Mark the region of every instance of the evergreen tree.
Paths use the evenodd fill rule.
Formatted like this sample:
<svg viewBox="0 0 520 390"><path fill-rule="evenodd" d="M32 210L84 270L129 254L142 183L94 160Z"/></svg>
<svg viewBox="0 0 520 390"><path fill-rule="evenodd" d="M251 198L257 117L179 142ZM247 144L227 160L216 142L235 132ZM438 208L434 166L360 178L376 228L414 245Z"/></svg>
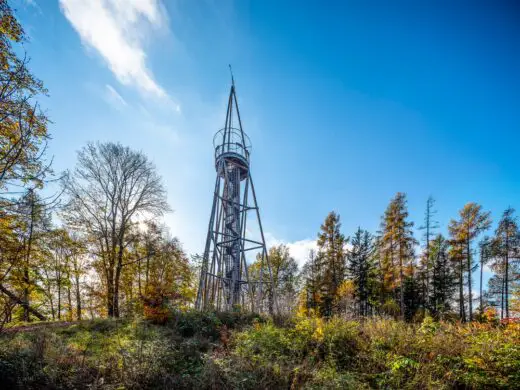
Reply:
<svg viewBox="0 0 520 390"><path fill-rule="evenodd" d="M430 255L432 266L432 274L430 295L429 300L431 303L431 309L434 316L439 317L451 309L450 304L457 285L456 275L452 266L448 252L449 248L449 242L439 233L430 243Z"/></svg>
<svg viewBox="0 0 520 390"><path fill-rule="evenodd" d="M321 298L321 294L323 278L322 258L315 250L310 250L307 260L303 267L302 272L304 283L303 289L305 294L305 303L307 311L313 311L318 314L320 314L320 308L322 300Z"/></svg>
<svg viewBox="0 0 520 390"><path fill-rule="evenodd" d="M347 253L347 268L349 278L353 281L354 287L354 296L357 302L359 315L364 316L368 314L369 303L370 299L371 279L374 275L374 248L373 237L368 231L358 228L351 240L352 247Z"/></svg>
<svg viewBox="0 0 520 390"><path fill-rule="evenodd" d="M449 257L457 279L458 291L459 314L459 318L464 322L466 321L466 311L465 307L464 286L464 278L466 267L465 257L464 250L464 242L457 239L452 236L456 233L450 232L451 236L450 240Z"/></svg>
<svg viewBox="0 0 520 390"><path fill-rule="evenodd" d="M323 273L323 280L321 286L322 290L321 293L323 301L322 311L325 316L330 316L337 312L336 301L338 294L338 289L345 279L346 273L346 263L345 246L348 241L340 231L341 225L340 220L340 216L334 212L330 212L321 227L317 242L320 258L322 259Z"/></svg>
<svg viewBox="0 0 520 390"><path fill-rule="evenodd" d="M520 233L517 219L513 208L510 207L505 210L501 219L495 232L495 238L494 247L495 255L501 263L502 267L496 267L497 269L501 268L503 285L502 299L506 318L509 318L509 298L510 294L509 290L511 281L511 260L518 260L520 253Z"/></svg>

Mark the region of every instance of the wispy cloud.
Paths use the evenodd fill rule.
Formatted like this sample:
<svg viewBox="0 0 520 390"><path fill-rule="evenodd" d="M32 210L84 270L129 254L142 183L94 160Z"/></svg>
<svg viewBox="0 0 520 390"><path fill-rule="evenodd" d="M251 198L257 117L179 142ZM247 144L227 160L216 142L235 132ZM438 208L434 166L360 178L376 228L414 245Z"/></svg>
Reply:
<svg viewBox="0 0 520 390"><path fill-rule="evenodd" d="M159 28L165 23L165 17L162 5L156 0L60 0L62 12L80 36L83 43L86 47L93 49L101 56L115 76L122 84L135 87L143 94L155 96L162 99L170 100L165 90L156 82L152 73L147 64L147 56L143 45L148 32ZM179 110L178 104L174 109Z"/></svg>
<svg viewBox="0 0 520 390"><path fill-rule="evenodd" d="M125 107L129 105L128 104L124 98L115 90L115 88L108 84L106 84L105 87L105 98L107 102L115 108L119 110L120 110Z"/></svg>

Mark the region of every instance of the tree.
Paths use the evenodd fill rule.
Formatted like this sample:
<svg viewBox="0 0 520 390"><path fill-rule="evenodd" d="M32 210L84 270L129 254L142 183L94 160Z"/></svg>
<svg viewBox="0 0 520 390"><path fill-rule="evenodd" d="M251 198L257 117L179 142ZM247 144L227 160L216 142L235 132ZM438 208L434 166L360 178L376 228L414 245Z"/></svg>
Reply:
<svg viewBox="0 0 520 390"><path fill-rule="evenodd" d="M431 196L429 196L426 203L426 209L424 219L424 225L418 228L425 231L424 236L425 244L422 256L422 275L423 289L422 293L425 298L425 306L429 307L428 299L430 295L431 258L430 253L430 242L434 236L434 232L439 226L438 222L435 219L436 210L434 209L435 199Z"/></svg>
<svg viewBox="0 0 520 390"><path fill-rule="evenodd" d="M374 276L373 273L375 266L373 262L374 248L373 237L369 232L359 227L352 238L351 248L347 253L347 267L349 279L353 280L354 290L354 296L357 301L358 307L358 314L362 316L368 315L368 311L370 295L371 280Z"/></svg>
<svg viewBox="0 0 520 390"><path fill-rule="evenodd" d="M298 267L296 261L290 255L287 245L280 244L269 249L269 258L272 275L273 285L270 282L271 279L267 268L267 264L262 259L261 254L258 254L256 260L249 268L249 273L250 277L257 277L261 274L263 278L263 282L267 289L265 292L268 299L269 312L274 312L274 299L276 296L279 310L288 314L292 312L297 296L298 272ZM264 268L263 273L259 271L263 263Z"/></svg>
<svg viewBox="0 0 520 390"><path fill-rule="evenodd" d="M464 323L466 320L465 299L464 296L464 274L466 269L465 262L464 246L464 242L457 239L454 232L450 231L451 237L449 241L450 245L449 250L449 258L453 265L454 270L458 280L458 288L459 292L458 296L459 310L459 317Z"/></svg>
<svg viewBox="0 0 520 390"><path fill-rule="evenodd" d="M4 295L6 320L11 320L12 309L17 305L22 306L22 318L28 322L34 316L41 320L46 317L31 305L31 295L37 287L35 283L37 274L32 264L38 255L38 241L41 211L46 205L36 194L36 190L42 188L46 175L51 173L50 163L46 163L45 156L48 138L48 118L40 108L37 99L48 94L43 84L28 69L28 59L22 44L26 41L26 35L6 0L0 0L0 241L0 268L2 272L0 276L0 289Z"/></svg>
<svg viewBox="0 0 520 390"><path fill-rule="evenodd" d="M52 280L55 282L57 303L56 306L57 319L61 321L62 303L63 289L68 285L70 281L68 277L71 253L70 249L71 245L71 241L67 232L63 229L57 229L52 232L49 242L51 257L50 269L52 273ZM52 306L52 292L51 294L51 308ZM53 317L54 319L54 310L52 307Z"/></svg>
<svg viewBox="0 0 520 390"><path fill-rule="evenodd" d="M432 266L432 274L430 295L429 300L431 303L431 309L434 316L439 317L450 310L450 303L454 294L457 285L456 276L449 255L449 242L439 233L430 243L430 255Z"/></svg>
<svg viewBox="0 0 520 390"><path fill-rule="evenodd" d="M46 174L50 172L50 165L45 164L44 156L49 135L47 129L48 119L35 100L39 96L47 94L42 82L34 77L27 67L28 61L26 57L22 59L17 56L12 44L20 44L26 40L25 32L15 17L6 0L0 0L0 193L10 193L11 186L23 187L27 185L32 188L41 186ZM11 202L4 198L2 202Z"/></svg>
<svg viewBox="0 0 520 390"><path fill-rule="evenodd" d="M386 210L381 223L381 236L379 240L380 247L379 250L382 257L383 287L387 292L399 293L399 310L401 316L404 320L405 310L404 284L406 271L414 261L414 247L417 242L413 236L413 222L408 221L407 203L405 194L399 192L391 201Z"/></svg>
<svg viewBox="0 0 520 390"><path fill-rule="evenodd" d="M157 249L153 252L147 251L147 267L144 271L146 276L146 281L144 291L140 297L144 305L144 315L153 319L158 319L162 322L166 319L169 305L177 308L186 309L195 297L195 289L193 283L194 272L191 268L187 257L177 239L170 236L168 230L164 227L159 228L160 234L154 242L147 241L146 244L151 244ZM131 280L135 282L136 277L135 273L131 273Z"/></svg>
<svg viewBox="0 0 520 390"><path fill-rule="evenodd" d="M311 249L309 252L307 260L303 267L302 272L304 283L303 289L305 293L305 302L307 311L313 311L317 314L321 314L320 309L322 301L321 295L323 279L322 257L316 251Z"/></svg>
<svg viewBox="0 0 520 390"><path fill-rule="evenodd" d="M509 318L509 288L511 280L510 276L511 260L520 258L520 232L516 216L514 215L515 211L513 208L509 207L504 212L495 232L494 247L495 255L501 262L502 267L494 267L503 271L503 299L506 318Z"/></svg>
<svg viewBox="0 0 520 390"><path fill-rule="evenodd" d="M449 229L451 235L462 247L462 253L466 261L466 266L468 289L469 296L468 300L469 316L469 320L472 321L472 302L473 298L472 291L472 274L475 269L473 262L471 245L474 239L490 227L491 223L490 212L482 212L482 206L472 202L465 205L459 213L459 220L453 220L450 222Z"/></svg>
<svg viewBox="0 0 520 390"><path fill-rule="evenodd" d="M82 312L82 282L81 280L82 276L86 274L86 270L88 263L88 256L86 244L83 240L72 232L71 237L73 244L71 251L71 273L75 291L76 305L76 316L77 320L81 320L83 315Z"/></svg>
<svg viewBox="0 0 520 390"><path fill-rule="evenodd" d="M23 321L31 321L30 315L35 313L30 311L31 301L31 295L38 287L36 281L38 264L42 262L41 255L41 250L48 231L51 225L51 210L53 203L48 203L37 194L35 190L29 189L26 193L16 205L15 213L20 220L16 233L20 240L23 248L23 255L19 262L14 265L13 272L10 282L17 290L21 290L21 299L24 303L23 306Z"/></svg>
<svg viewBox="0 0 520 390"><path fill-rule="evenodd" d="M336 302L338 290L345 279L346 273L346 261L345 246L348 240L340 231L341 225L340 220L340 216L334 212L330 212L324 222L321 226L317 242L319 253L322 260L323 272L322 294L323 304L322 312L326 317L330 316L336 312Z"/></svg>
<svg viewBox="0 0 520 390"><path fill-rule="evenodd" d="M480 315L483 315L484 311L483 285L483 273L485 265L487 264L492 257L493 253L493 243L490 237L486 236L479 242L480 258L480 278L479 289L480 287L479 296L479 311Z"/></svg>
<svg viewBox="0 0 520 390"><path fill-rule="evenodd" d="M125 250L132 241L131 229L136 224L139 217L151 218L161 215L169 210L166 200L166 192L154 165L149 161L143 153L134 151L117 143L90 143L78 152L78 162L75 170L64 182L64 189L69 198L69 202L65 216L68 223L76 230L81 231L89 236L95 247L95 252L98 259L97 268L102 276L106 287L106 304L108 316L119 317L119 288Z"/></svg>

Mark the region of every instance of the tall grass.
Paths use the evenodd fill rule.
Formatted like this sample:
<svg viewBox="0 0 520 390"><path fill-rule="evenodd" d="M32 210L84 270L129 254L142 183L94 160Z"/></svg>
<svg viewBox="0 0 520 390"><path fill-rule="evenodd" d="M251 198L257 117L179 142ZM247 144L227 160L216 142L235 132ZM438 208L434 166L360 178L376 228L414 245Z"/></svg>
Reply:
<svg viewBox="0 0 520 390"><path fill-rule="evenodd" d="M88 321L65 328L44 328L29 332L13 333L0 336L0 387L14 389L69 388L84 389L139 389L143 388L190 389L323 389L329 388L354 389L373 388L396 389L462 389L520 388L520 325L499 326L490 324L456 324L435 322L428 318L421 324L407 324L391 320L346 321L341 319L294 318L277 325L265 318L251 315L186 312L175 314L167 324L160 326L144 321Z"/></svg>

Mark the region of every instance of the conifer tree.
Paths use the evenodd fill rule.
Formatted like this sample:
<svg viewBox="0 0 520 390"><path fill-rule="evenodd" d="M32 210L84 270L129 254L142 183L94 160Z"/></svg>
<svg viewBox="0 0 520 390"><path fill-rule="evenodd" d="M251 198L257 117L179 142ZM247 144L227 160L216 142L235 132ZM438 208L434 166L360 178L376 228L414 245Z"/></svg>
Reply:
<svg viewBox="0 0 520 390"><path fill-rule="evenodd" d="M346 273L346 265L345 246L348 240L341 232L340 216L334 212L330 212L321 227L317 242L319 253L322 260L323 271L322 294L323 304L322 311L325 316L330 316L336 312L336 301L339 287L345 279Z"/></svg>
<svg viewBox="0 0 520 390"><path fill-rule="evenodd" d="M414 246L417 242L413 236L412 228L413 222L408 221L408 216L406 196L404 193L397 193L388 206L382 219L381 227L380 252L383 256L382 267L384 286L385 290L393 290L394 296L399 302L399 310L401 318L404 318L405 312L404 281L405 281L406 271L414 261Z"/></svg>
<svg viewBox="0 0 520 390"><path fill-rule="evenodd" d="M305 303L307 311L313 311L318 314L320 314L320 306L322 301L321 294L323 277L322 266L322 258L315 250L311 249L308 254L308 258L302 269L302 274L304 283L303 288L305 295Z"/></svg>
<svg viewBox="0 0 520 390"><path fill-rule="evenodd" d="M473 298L472 291L472 274L476 267L472 254L472 241L484 231L488 229L491 224L490 212L482 212L482 206L472 202L465 205L459 212L459 220L451 220L449 227L450 235L461 245L462 253L466 261L466 267L469 299L468 300L469 320L472 321L472 302Z"/></svg>
<svg viewBox="0 0 520 390"><path fill-rule="evenodd" d="M514 214L515 210L509 206L504 212L495 232L494 247L495 255L499 260L502 266L495 269L499 270L501 267L503 284L503 304L506 318L509 318L509 298L510 294L509 290L511 279L511 260L518 260L520 256L520 232L517 218Z"/></svg>
<svg viewBox="0 0 520 390"><path fill-rule="evenodd" d="M358 228L351 240L352 247L347 253L347 263L348 277L353 281L354 287L354 296L358 305L358 314L365 317L368 313L369 301L370 299L371 279L374 275L374 270L375 266L373 257L374 253L374 248L373 237L368 231Z"/></svg>
<svg viewBox="0 0 520 390"><path fill-rule="evenodd" d="M464 242L457 238L455 232L450 230L450 237L449 258L452 264L453 269L457 279L458 291L459 314L459 318L464 322L466 321L466 311L465 307L464 286L464 278L466 267L464 249Z"/></svg>
<svg viewBox="0 0 520 390"><path fill-rule="evenodd" d="M449 247L449 242L439 233L430 243L430 257L432 261L432 274L430 295L429 300L431 303L431 309L434 316L438 317L451 309L450 304L457 285L456 276L448 253Z"/></svg>
<svg viewBox="0 0 520 390"><path fill-rule="evenodd" d="M430 254L431 251L430 244L435 235L435 231L439 226L438 222L435 219L436 210L435 209L435 199L431 196L429 196L426 203L426 208L424 218L424 224L419 229L424 231L424 250L421 257L421 268L422 292L424 299L424 306L429 309L430 284L432 261Z"/></svg>

